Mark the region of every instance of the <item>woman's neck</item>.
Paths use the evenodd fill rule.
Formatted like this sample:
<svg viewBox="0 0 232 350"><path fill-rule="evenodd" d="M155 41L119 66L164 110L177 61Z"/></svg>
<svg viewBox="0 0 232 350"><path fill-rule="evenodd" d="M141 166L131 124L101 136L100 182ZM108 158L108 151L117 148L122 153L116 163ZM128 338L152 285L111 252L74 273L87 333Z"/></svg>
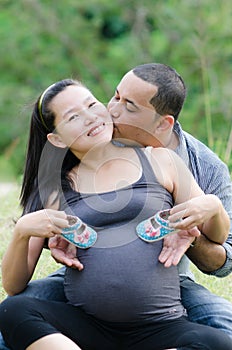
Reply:
<svg viewBox="0 0 232 350"><path fill-rule="evenodd" d="M125 184L131 184L138 180L141 175L141 169L137 154L132 147L122 147L116 146L110 143L90 151L82 158L80 164L72 170L71 175L73 182L75 191L86 193L99 193L113 191L122 187L125 187Z"/></svg>
<svg viewBox="0 0 232 350"><path fill-rule="evenodd" d="M112 142L108 142L106 143L102 143L93 147L89 150L86 152L81 154L77 152L73 151L73 152L77 157L80 161L80 165L89 169L95 170L96 169L103 163L114 158L119 155L119 151L118 147L112 144Z"/></svg>

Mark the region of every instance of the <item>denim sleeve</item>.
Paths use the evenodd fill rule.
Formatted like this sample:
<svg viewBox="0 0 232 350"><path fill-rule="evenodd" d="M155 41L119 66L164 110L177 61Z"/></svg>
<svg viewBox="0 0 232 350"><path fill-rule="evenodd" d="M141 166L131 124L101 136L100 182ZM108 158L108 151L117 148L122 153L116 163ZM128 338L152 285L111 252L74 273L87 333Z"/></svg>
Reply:
<svg viewBox="0 0 232 350"><path fill-rule="evenodd" d="M219 269L212 272L204 272L205 274L212 275L218 277L225 277L229 275L232 271L232 245L226 242L223 245L224 249L225 247L227 257L226 260L225 264L220 268Z"/></svg>
<svg viewBox="0 0 232 350"><path fill-rule="evenodd" d="M185 141L185 146L188 152L190 169L192 172L194 177L201 188L206 194L213 194L219 197L230 218L230 232L226 241L223 245L226 252L226 261L222 267L214 271L207 274L219 277L224 277L228 275L232 272L232 182L228 167L217 155L204 144L197 139L182 130L179 124L176 125L177 131L180 138Z"/></svg>
<svg viewBox="0 0 232 350"><path fill-rule="evenodd" d="M205 193L210 193L214 194L218 196L222 202L226 210L230 217L230 232L228 237L226 241L223 246L226 251L226 256L227 256L225 264L219 269L209 273L205 272L204 273L215 276L220 277L224 277L229 275L232 271L232 183L230 175L227 167L224 163L219 161L214 167L212 166L205 179L208 177L207 186L203 189Z"/></svg>

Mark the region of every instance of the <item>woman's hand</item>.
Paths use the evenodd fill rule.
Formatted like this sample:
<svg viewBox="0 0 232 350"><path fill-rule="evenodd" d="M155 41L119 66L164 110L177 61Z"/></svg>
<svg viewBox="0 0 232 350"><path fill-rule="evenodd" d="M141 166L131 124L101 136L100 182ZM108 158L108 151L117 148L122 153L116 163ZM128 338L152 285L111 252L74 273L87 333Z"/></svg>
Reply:
<svg viewBox="0 0 232 350"><path fill-rule="evenodd" d="M170 227L184 230L188 230L200 225L207 221L216 215L220 213L221 206L220 201L215 195L208 194L210 195L204 195L193 198L190 200L175 206L171 209L169 219Z"/></svg>
<svg viewBox="0 0 232 350"><path fill-rule="evenodd" d="M52 209L45 209L27 214L26 214L17 221L12 239L2 260L2 282L7 294L12 295L18 294L26 287L28 282L31 278L43 248L44 240L46 238L52 237L57 234L60 234L63 228L68 226L67 216L65 212Z"/></svg>
<svg viewBox="0 0 232 350"><path fill-rule="evenodd" d="M219 244L223 244L226 240L228 236L230 227L230 219L221 202L217 196L211 194L207 194L192 198L192 199L181 204L177 205L171 209L169 219L170 223L170 227L177 229L185 230L189 230L196 226L208 239L214 242Z"/></svg>
<svg viewBox="0 0 232 350"><path fill-rule="evenodd" d="M61 234L62 228L67 227L68 225L67 215L64 211L60 211L51 209L46 209L26 214L17 221L15 228L15 234L19 235L23 238L28 239L33 236L34 237L47 238L55 236L57 234Z"/></svg>
<svg viewBox="0 0 232 350"><path fill-rule="evenodd" d="M163 247L159 256L159 261L164 264L165 267L169 267L173 265L176 266L180 261L182 257L196 238L200 236L200 232L195 226L194 228L188 231L184 230L182 230L176 233L169 235L165 236L163 242Z"/></svg>
<svg viewBox="0 0 232 350"><path fill-rule="evenodd" d="M74 245L70 243L60 236L56 235L55 237L51 237L49 240L48 245L51 252L52 257L54 258L56 262L66 265L66 266L78 269L80 271L84 268L82 263L78 260L77 255L77 249Z"/></svg>

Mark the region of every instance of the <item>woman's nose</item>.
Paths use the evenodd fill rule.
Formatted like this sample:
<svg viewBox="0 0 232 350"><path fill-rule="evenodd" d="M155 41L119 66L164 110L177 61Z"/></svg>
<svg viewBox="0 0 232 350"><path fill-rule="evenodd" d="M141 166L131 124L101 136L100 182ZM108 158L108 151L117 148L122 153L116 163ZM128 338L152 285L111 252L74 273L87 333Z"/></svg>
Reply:
<svg viewBox="0 0 232 350"><path fill-rule="evenodd" d="M92 123L95 122L98 118L97 114L91 113L92 112L87 112L85 116L85 124L87 125Z"/></svg>

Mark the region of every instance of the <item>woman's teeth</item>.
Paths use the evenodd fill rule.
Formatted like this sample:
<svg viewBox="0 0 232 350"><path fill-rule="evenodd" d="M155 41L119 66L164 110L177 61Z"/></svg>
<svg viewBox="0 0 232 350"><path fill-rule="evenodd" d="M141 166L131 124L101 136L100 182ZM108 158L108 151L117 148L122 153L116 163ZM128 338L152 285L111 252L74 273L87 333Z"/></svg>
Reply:
<svg viewBox="0 0 232 350"><path fill-rule="evenodd" d="M104 128L104 124L103 124L101 125L100 125L91 130L88 134L88 136L95 136L97 134Z"/></svg>

